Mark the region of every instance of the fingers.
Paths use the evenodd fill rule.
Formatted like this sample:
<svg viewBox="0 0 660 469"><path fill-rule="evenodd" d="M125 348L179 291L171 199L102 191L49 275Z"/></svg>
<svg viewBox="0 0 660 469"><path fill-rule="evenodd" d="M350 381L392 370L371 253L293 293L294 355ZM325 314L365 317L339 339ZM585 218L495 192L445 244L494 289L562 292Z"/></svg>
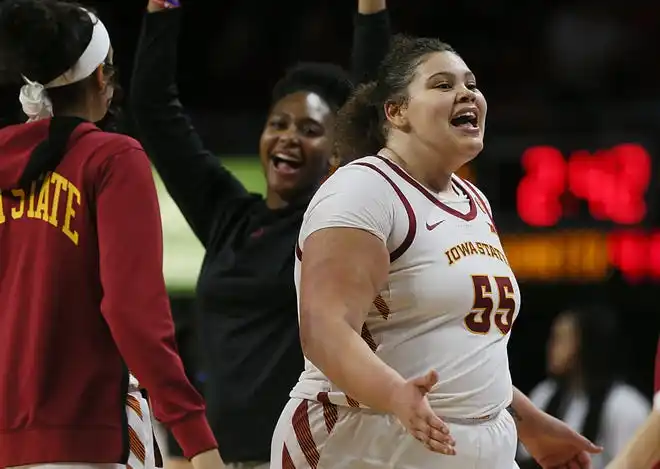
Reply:
<svg viewBox="0 0 660 469"><path fill-rule="evenodd" d="M412 383L419 388L425 393L429 393L438 381L439 379L438 373L434 370L430 370L429 372L424 375L414 379Z"/></svg>
<svg viewBox="0 0 660 469"><path fill-rule="evenodd" d="M544 468L549 469L592 469L591 459L587 452L582 451L570 460L564 463L557 465L543 466Z"/></svg>
<svg viewBox="0 0 660 469"><path fill-rule="evenodd" d="M449 435L449 428L444 421L440 419L437 415L431 411L426 417L425 421L432 430L436 431L445 435Z"/></svg>
<svg viewBox="0 0 660 469"><path fill-rule="evenodd" d="M452 455L456 454L455 447L455 441L449 433L449 429L445 423L440 419L429 409L424 416L421 415L416 418L411 427L411 434L421 442L429 449L435 452L448 455Z"/></svg>
<svg viewBox="0 0 660 469"><path fill-rule="evenodd" d="M566 465L567 469L582 469L582 465L576 460L572 460Z"/></svg>
<svg viewBox="0 0 660 469"><path fill-rule="evenodd" d="M456 455L455 447L455 442L451 436L433 429L427 426L427 428L423 430L417 430L410 433L430 450L439 453L447 455Z"/></svg>
<svg viewBox="0 0 660 469"><path fill-rule="evenodd" d="M596 454L601 453L604 447L598 446L593 443L588 439L581 435L578 435L579 439L579 445L575 445L583 450L589 453Z"/></svg>
<svg viewBox="0 0 660 469"><path fill-rule="evenodd" d="M592 469L592 463L591 458L587 452L586 451L582 451L575 458L577 462L580 469Z"/></svg>

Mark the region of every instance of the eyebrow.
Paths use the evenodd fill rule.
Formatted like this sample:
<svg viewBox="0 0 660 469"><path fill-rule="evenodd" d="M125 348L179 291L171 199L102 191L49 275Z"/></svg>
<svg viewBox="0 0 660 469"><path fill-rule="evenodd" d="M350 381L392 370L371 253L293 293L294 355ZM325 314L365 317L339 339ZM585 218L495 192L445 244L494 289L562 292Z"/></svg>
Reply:
<svg viewBox="0 0 660 469"><path fill-rule="evenodd" d="M438 72L428 77L427 82L435 78L440 76L448 78L455 78L456 74L449 72ZM464 78L471 79L475 79L475 76L473 72L469 71L464 74Z"/></svg>

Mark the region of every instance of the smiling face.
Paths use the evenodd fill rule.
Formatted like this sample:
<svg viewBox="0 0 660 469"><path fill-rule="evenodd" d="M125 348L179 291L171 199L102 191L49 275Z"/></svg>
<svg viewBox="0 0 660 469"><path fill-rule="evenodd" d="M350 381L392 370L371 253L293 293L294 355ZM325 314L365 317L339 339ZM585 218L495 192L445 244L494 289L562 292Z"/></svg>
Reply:
<svg viewBox="0 0 660 469"><path fill-rule="evenodd" d="M327 172L331 153L332 133L334 122L334 114L328 105L318 94L303 91L290 94L281 99L273 106L261 136L260 145L260 157L267 183L267 199L269 206L278 207L290 202L298 196L306 194L318 185L321 179Z"/></svg>
<svg viewBox="0 0 660 469"><path fill-rule="evenodd" d="M425 147L446 158L451 158L452 172L472 159L482 150L487 106L484 96L477 88L475 76L460 57L454 52L445 51L430 53L417 67L413 78L407 88L408 99L398 112L400 118L389 119L406 132L413 134Z"/></svg>

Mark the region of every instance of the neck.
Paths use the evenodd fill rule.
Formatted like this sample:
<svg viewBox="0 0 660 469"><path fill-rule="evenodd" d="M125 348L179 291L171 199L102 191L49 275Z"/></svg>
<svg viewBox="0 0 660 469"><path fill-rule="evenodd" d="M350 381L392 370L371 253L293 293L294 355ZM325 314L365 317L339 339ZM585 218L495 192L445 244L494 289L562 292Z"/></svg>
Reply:
<svg viewBox="0 0 660 469"><path fill-rule="evenodd" d="M79 107L72 107L64 109L60 111L55 115L59 116L72 117L77 117L94 123L94 117L93 113L88 110L85 107L81 106Z"/></svg>
<svg viewBox="0 0 660 469"><path fill-rule="evenodd" d="M266 205L269 209L274 210L285 208L289 205L289 202L285 200L275 192L269 189L266 194Z"/></svg>
<svg viewBox="0 0 660 469"><path fill-rule="evenodd" d="M453 172L446 163L446 159L438 155L437 151L425 145L421 142L413 140L407 136L403 139L391 140L387 142L386 147L387 156L400 165L415 179L432 191L437 193L451 191L451 177Z"/></svg>
<svg viewBox="0 0 660 469"><path fill-rule="evenodd" d="M98 108L98 104L89 93L85 93L84 98L76 100L75 102L59 103L55 113L58 116L77 117L92 122L98 121L99 114L93 110Z"/></svg>

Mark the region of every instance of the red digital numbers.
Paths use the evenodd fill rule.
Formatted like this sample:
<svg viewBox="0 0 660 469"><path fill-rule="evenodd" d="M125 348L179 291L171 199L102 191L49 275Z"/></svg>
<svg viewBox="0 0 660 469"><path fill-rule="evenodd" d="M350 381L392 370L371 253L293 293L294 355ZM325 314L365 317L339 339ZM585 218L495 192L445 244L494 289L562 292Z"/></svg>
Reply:
<svg viewBox="0 0 660 469"><path fill-rule="evenodd" d="M517 208L520 218L526 223L533 226L554 226L567 214L564 202L567 195L586 201L590 214L594 219L611 221L617 224L628 225L638 223L643 220L646 214L645 194L651 178L651 157L642 146L635 144L621 144L612 148L591 153L586 151L575 151L566 159L557 148L546 146L531 147L525 151L522 157L522 165L525 173L517 189Z"/></svg>
<svg viewBox="0 0 660 469"><path fill-rule="evenodd" d="M660 232L647 233L635 230L625 230L608 234L608 250L610 263L619 270L625 279L632 283L638 282L650 278L656 280L660 279Z"/></svg>

